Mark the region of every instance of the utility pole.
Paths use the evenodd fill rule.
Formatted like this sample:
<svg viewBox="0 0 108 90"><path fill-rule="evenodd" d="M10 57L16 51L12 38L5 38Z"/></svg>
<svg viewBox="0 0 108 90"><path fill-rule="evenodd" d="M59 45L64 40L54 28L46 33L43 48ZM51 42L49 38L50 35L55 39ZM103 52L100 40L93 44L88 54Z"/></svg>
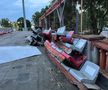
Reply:
<svg viewBox="0 0 108 90"><path fill-rule="evenodd" d="M81 33L83 33L83 29L82 31L83 27L83 0L81 0Z"/></svg>
<svg viewBox="0 0 108 90"><path fill-rule="evenodd" d="M27 29L26 20L25 7L25 1L23 0L22 1L23 12L24 24L24 28L25 32Z"/></svg>

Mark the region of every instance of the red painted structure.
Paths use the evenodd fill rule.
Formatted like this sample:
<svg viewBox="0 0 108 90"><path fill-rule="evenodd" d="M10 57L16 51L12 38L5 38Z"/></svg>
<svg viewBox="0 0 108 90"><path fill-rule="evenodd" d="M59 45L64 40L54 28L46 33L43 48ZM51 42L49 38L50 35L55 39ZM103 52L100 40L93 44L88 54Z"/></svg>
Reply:
<svg viewBox="0 0 108 90"><path fill-rule="evenodd" d="M106 71L108 74L108 39L103 39L105 40L95 41L93 43L99 50L100 48L100 57L99 64L101 69Z"/></svg>
<svg viewBox="0 0 108 90"><path fill-rule="evenodd" d="M70 74L57 60L50 54L47 52L48 56L50 59L56 66L65 76L72 84L77 86L79 89L80 90L88 90L86 86L83 86L85 85L79 82L79 81L75 79L75 77ZM47 50L46 49L46 51L47 51Z"/></svg>
<svg viewBox="0 0 108 90"><path fill-rule="evenodd" d="M55 2L43 15L38 19L40 20L44 19L46 17L56 10L57 9L59 8L62 3L64 3L64 0L58 0L58 2Z"/></svg>
<svg viewBox="0 0 108 90"><path fill-rule="evenodd" d="M75 77L70 74L68 70L64 69L66 68L62 66L61 63L61 62L65 60L66 57L61 54L49 46L51 46L51 43L47 41L44 43L45 47L45 51L46 51L48 56L50 59L57 67L66 77L72 84L76 85L79 89L80 90L88 90L86 86L78 81L79 80L75 79ZM51 52L52 52L52 53L51 54ZM57 57L58 57L58 58L57 59ZM61 59L60 60L60 58L61 58Z"/></svg>
<svg viewBox="0 0 108 90"><path fill-rule="evenodd" d="M70 33L69 31L65 37L63 36L60 37L60 40L64 42L72 43L73 42L73 38L72 37L74 33L74 31L70 31Z"/></svg>
<svg viewBox="0 0 108 90"><path fill-rule="evenodd" d="M86 61L86 56L82 55L83 54L78 54L78 53L73 51L72 54L72 56L69 55L57 47L57 45L53 43L52 45L49 41L47 41L44 43L46 50L47 48L47 52L48 50L54 57L59 59L61 63L62 62L65 60L69 62L71 66L77 69L79 69L80 68L83 63L84 65L85 59Z"/></svg>
<svg viewBox="0 0 108 90"><path fill-rule="evenodd" d="M49 24L48 16L56 10L61 7L61 5L66 1L64 0L59 0L55 2L54 2L51 7L47 10L46 11L39 19L39 26L40 26L47 29L50 27L50 22ZM49 26L48 27L48 25L49 25Z"/></svg>
<svg viewBox="0 0 108 90"><path fill-rule="evenodd" d="M42 33L45 41L46 40L47 40L51 42L51 29L47 30L44 30Z"/></svg>

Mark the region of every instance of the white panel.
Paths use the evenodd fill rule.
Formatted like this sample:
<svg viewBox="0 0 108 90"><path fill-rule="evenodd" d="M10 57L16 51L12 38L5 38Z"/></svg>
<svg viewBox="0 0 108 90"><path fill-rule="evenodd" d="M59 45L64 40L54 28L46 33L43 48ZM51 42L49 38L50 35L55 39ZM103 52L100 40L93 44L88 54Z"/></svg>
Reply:
<svg viewBox="0 0 108 90"><path fill-rule="evenodd" d="M37 47L27 46L7 46L3 47L0 47L0 64L3 63L4 63L17 60L32 56L36 55L40 55L41 53Z"/></svg>
<svg viewBox="0 0 108 90"><path fill-rule="evenodd" d="M102 30L101 34L99 35L106 36L104 37L108 38L108 27L104 27Z"/></svg>
<svg viewBox="0 0 108 90"><path fill-rule="evenodd" d="M87 73L92 77L94 74L96 70L93 68L87 65L86 69L85 67L85 72Z"/></svg>
<svg viewBox="0 0 108 90"><path fill-rule="evenodd" d="M64 26L60 28L58 28L57 33L57 35L65 35L65 33L66 27Z"/></svg>

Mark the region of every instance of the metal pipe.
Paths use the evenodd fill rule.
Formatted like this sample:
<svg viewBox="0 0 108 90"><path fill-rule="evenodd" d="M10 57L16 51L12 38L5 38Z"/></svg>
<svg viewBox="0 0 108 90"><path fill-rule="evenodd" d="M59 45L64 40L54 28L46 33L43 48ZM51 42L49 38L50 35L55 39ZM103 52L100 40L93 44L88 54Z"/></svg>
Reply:
<svg viewBox="0 0 108 90"><path fill-rule="evenodd" d="M25 8L25 4L24 0L22 0L23 13L24 23L24 29L26 32L27 28L26 19Z"/></svg>

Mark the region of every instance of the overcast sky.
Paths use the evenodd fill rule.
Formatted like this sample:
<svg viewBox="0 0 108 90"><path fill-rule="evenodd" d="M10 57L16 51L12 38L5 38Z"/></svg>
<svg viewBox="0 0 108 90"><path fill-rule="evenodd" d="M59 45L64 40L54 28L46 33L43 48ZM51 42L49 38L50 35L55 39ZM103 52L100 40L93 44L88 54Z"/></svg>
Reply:
<svg viewBox="0 0 108 90"><path fill-rule="evenodd" d="M12 21L16 21L19 17L23 16L22 13L22 0L1 0L0 3L0 19L3 18L8 18ZM30 20L31 20L32 16L34 12L39 11L44 7L49 4L50 0L25 0L26 12L26 18Z"/></svg>

